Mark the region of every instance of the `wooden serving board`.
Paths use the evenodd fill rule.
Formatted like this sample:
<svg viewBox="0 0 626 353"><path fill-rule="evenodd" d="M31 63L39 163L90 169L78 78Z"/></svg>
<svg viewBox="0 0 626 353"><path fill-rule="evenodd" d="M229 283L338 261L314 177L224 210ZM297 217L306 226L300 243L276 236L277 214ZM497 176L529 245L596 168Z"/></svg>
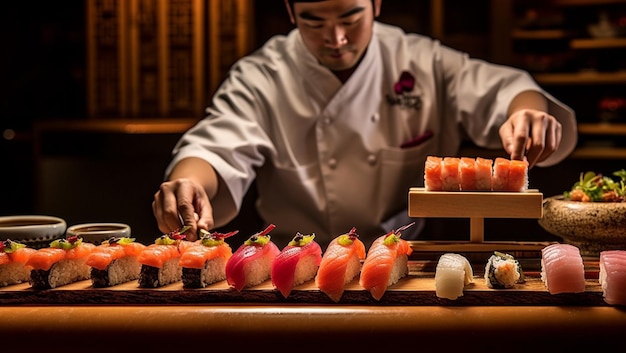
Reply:
<svg viewBox="0 0 626 353"><path fill-rule="evenodd" d="M543 218L543 194L534 189L527 190L523 192L493 192L489 191L479 192L468 192L428 191L423 188L409 188L408 201L408 216L419 218L433 217L438 218L470 218L470 241L474 243L480 243L484 241L484 218Z"/></svg>
<svg viewBox="0 0 626 353"><path fill-rule="evenodd" d="M204 288L194 289L184 288L180 282L154 289L140 289L135 281L108 288L93 288L89 279L53 289L45 290L33 290L27 283L0 288L0 305L174 305L186 304L205 305L231 303L269 304L294 303L317 305L322 304L336 305L327 296L316 287L314 281L310 281L295 288L286 299L274 288L269 280L259 285L239 292L229 287L225 280ZM585 293L566 293L551 295L546 289L537 272L526 273L526 282L511 289L491 289L485 283L481 273L475 272L474 282L465 287L464 295L454 301L436 297L434 274L429 270L434 267L433 263L412 263L409 275L390 287L378 302L354 280L346 286L344 294L338 304L430 306L434 305L457 306L606 306L602 296L602 290L597 279L597 272L588 270Z"/></svg>

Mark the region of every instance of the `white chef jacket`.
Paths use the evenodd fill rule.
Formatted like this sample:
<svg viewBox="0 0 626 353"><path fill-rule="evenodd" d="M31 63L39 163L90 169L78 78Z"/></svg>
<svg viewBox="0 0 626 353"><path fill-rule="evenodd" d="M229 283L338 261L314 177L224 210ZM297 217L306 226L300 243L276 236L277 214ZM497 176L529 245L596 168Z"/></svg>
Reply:
<svg viewBox="0 0 626 353"><path fill-rule="evenodd" d="M563 159L574 149L576 142L576 123L573 111L540 88L527 73L516 69L490 64L444 46L437 41L415 34L406 34L399 28L376 22L369 47L352 76L343 84L306 49L296 28L287 35L273 37L259 50L235 63L226 79L215 94L206 117L185 133L175 147L166 174L183 158L198 157L210 162L223 181L216 199L212 201L216 226L224 225L236 215L246 192L255 180L258 192L257 209L264 221L277 225L271 235L290 239L298 232L316 235L316 240L325 243L354 227L365 242L412 221L406 214L409 187L423 186L424 161L427 155L450 156L457 154L464 135L481 147L502 148L497 128L506 120L508 106L515 95L526 90L540 91L548 98L550 111L563 125L563 141L558 151L541 165L551 165ZM434 135L420 145L400 148L403 143L429 131ZM404 70L415 80L401 91L394 90Z"/></svg>

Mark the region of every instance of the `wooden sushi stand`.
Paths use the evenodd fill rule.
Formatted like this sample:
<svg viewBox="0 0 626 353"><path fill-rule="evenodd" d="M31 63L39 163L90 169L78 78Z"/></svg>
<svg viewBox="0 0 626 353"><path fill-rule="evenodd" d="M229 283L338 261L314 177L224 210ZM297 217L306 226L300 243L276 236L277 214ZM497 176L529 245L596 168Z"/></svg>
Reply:
<svg viewBox="0 0 626 353"><path fill-rule="evenodd" d="M512 289L490 289L481 279L480 267L485 264L477 262L474 283L466 286L463 296L455 300L440 298L435 295L434 276L435 260L411 259L408 276L389 288L381 300L376 301L354 281L348 285L340 302L334 303L310 282L296 287L286 299L269 282L238 292L223 282L199 289L185 289L178 283L155 289L141 289L133 282L109 288L92 288L90 281L83 281L50 290L32 290L27 283L0 288L0 331L3 337L0 352L28 352L38 350L50 352L145 352L209 350L214 347L229 349L263 349L277 351L373 350L402 348L428 352L456 350L487 352L561 352L572 349L626 351L626 307L608 305L604 301L598 279L597 259L586 259L586 289L584 293L549 294L539 276L539 258L520 259L524 267L527 282ZM517 194L505 193L433 194L412 188L409 193L409 217L471 217L470 238L468 242L438 243L412 241L413 253L460 252L470 255L500 250L520 254L536 252L546 243L484 242L482 221L487 217L541 218L542 195L534 190Z"/></svg>

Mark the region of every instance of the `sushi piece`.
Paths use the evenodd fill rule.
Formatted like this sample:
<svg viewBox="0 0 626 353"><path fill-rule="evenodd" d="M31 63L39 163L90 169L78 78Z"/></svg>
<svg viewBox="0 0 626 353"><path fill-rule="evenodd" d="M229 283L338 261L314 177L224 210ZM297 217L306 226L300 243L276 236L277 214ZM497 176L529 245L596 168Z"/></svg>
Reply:
<svg viewBox="0 0 626 353"><path fill-rule="evenodd" d="M142 264L138 283L140 288L155 288L180 281L182 280L182 268L179 264L180 257L182 252L194 243L186 240L184 233L191 227L185 226L183 228L161 236L139 253L138 260Z"/></svg>
<svg viewBox="0 0 626 353"><path fill-rule="evenodd" d="M443 160L441 157L431 156L427 156L425 164L424 180L424 184L425 190L430 191L443 191L442 172L442 166Z"/></svg>
<svg viewBox="0 0 626 353"><path fill-rule="evenodd" d="M138 255L147 247L143 244L136 242L134 238L124 237L113 237L99 244L89 255L86 260L86 264L91 267L91 279L93 287L100 288L113 286L135 280L139 278L142 264L138 261Z"/></svg>
<svg viewBox="0 0 626 353"><path fill-rule="evenodd" d="M315 234L305 235L298 232L288 244L273 260L271 271L271 279L273 284L281 293L286 299L294 287L304 283L315 278L322 258L322 251L320 245L314 240Z"/></svg>
<svg viewBox="0 0 626 353"><path fill-rule="evenodd" d="M445 298L454 300L463 295L463 291L465 286L473 282L473 270L467 258L459 254L453 253L446 253L441 255L436 266L435 281L436 296L440 298Z"/></svg>
<svg viewBox="0 0 626 353"><path fill-rule="evenodd" d="M473 191L477 190L477 164L475 159L467 157L460 157L459 167L460 189L462 191Z"/></svg>
<svg viewBox="0 0 626 353"><path fill-rule="evenodd" d="M339 302L343 294L345 285L358 276L361 270L361 261L366 257L365 245L358 237L355 226L348 233L340 235L331 241L323 254L322 259L315 278L315 282L319 289L335 302Z"/></svg>
<svg viewBox="0 0 626 353"><path fill-rule="evenodd" d="M182 268L182 279L184 287L195 288L202 288L206 286L226 279L225 267L228 260L232 255L232 250L229 244L225 242L225 239L238 233L238 231L234 231L227 233L211 232L211 233L204 231L202 236L196 243L196 245L188 247L182 254L178 263Z"/></svg>
<svg viewBox="0 0 626 353"><path fill-rule="evenodd" d="M475 172L476 180L476 191L491 191L492 189L493 160L479 157L478 156L475 160L476 174Z"/></svg>
<svg viewBox="0 0 626 353"><path fill-rule="evenodd" d="M239 291L245 288L257 285L271 278L271 269L274 258L280 253L280 249L271 240L269 233L275 228L275 224L270 224L266 229L253 235L242 244L233 254L226 263L226 278L229 285Z"/></svg>
<svg viewBox="0 0 626 353"><path fill-rule="evenodd" d="M541 278L548 290L550 294L567 293L577 293L585 291L585 280L584 265L582 257L578 248L570 244L557 244L546 245L542 250L541 267Z"/></svg>
<svg viewBox="0 0 626 353"><path fill-rule="evenodd" d="M496 251L492 254L486 263L484 277L486 285L490 288L503 289L513 288L516 284L525 282L524 274L520 263L512 255Z"/></svg>
<svg viewBox="0 0 626 353"><path fill-rule="evenodd" d="M90 278L90 273L91 267L86 264L86 259L96 246L95 244L83 242L81 237L72 236L65 239L57 239L50 243L49 247L42 248L31 254L26 264L32 267L29 281L33 289L49 289L54 288Z"/></svg>
<svg viewBox="0 0 626 353"><path fill-rule="evenodd" d="M442 164L442 170L441 174L442 178L442 191L460 191L460 179L459 170L460 158L454 157L444 157Z"/></svg>
<svg viewBox="0 0 626 353"><path fill-rule="evenodd" d="M369 249L361 270L360 278L359 282L361 286L370 292L374 299L380 300L386 291L388 287L396 283L408 274L408 256L412 253L412 249L409 243L405 240L401 238L401 232L415 223L413 222L388 233L375 239Z"/></svg>
<svg viewBox="0 0 626 353"><path fill-rule="evenodd" d="M26 265L29 258L32 253L36 252L36 250L28 247L24 244L6 239L8 240L0 241L0 287L16 284L28 282L30 278L30 272L32 267Z"/></svg>
<svg viewBox="0 0 626 353"><path fill-rule="evenodd" d="M528 161L510 160L499 157L495 159L493 167L492 186L493 191L521 192L527 190L528 184Z"/></svg>
<svg viewBox="0 0 626 353"><path fill-rule="evenodd" d="M626 305L626 250L606 250L600 252L599 263L599 281L602 287L604 301L608 304L615 305Z"/></svg>

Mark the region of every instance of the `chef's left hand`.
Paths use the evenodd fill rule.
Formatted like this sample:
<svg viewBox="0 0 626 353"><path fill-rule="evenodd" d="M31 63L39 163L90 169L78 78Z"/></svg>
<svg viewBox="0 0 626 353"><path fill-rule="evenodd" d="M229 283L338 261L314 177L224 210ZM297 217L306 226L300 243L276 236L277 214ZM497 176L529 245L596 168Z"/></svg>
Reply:
<svg viewBox="0 0 626 353"><path fill-rule="evenodd" d="M510 155L511 159L518 160L526 159L529 164L529 168L549 157L558 147L561 141L562 133L562 129L561 125L554 117L543 111L531 109L522 109L514 111L500 128L499 133L505 151Z"/></svg>

